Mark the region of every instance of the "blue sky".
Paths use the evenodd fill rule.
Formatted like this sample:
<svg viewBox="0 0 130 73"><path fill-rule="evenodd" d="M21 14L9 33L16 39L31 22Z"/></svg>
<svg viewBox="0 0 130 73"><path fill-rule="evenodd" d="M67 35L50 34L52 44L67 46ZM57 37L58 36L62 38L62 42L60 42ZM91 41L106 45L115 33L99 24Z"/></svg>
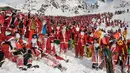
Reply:
<svg viewBox="0 0 130 73"><path fill-rule="evenodd" d="M6 0L0 0L0 2L4 2Z"/></svg>

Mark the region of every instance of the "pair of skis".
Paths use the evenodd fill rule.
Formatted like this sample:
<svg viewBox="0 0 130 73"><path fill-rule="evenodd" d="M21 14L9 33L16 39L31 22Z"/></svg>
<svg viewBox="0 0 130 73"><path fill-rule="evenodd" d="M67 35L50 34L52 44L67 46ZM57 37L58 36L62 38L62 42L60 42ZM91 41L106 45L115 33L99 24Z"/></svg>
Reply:
<svg viewBox="0 0 130 73"><path fill-rule="evenodd" d="M21 67L19 68L20 70L27 71L27 69L32 68L39 68L39 65L35 65L33 66L29 65L31 66L27 68Z"/></svg>
<svg viewBox="0 0 130 73"><path fill-rule="evenodd" d="M100 69L102 70L104 66L105 62L104 58L101 62L101 63L96 64L98 63L93 64L93 67L92 68L97 70Z"/></svg>
<svg viewBox="0 0 130 73"><path fill-rule="evenodd" d="M99 69L103 69L105 63L106 65L106 72L109 73L114 73L113 65L112 60L112 51L108 49L105 49L104 52L104 57L101 62L102 63L99 63L98 58L99 56L98 55L99 53L97 51L96 55L97 53L97 61L98 63L93 66L94 68L98 70Z"/></svg>

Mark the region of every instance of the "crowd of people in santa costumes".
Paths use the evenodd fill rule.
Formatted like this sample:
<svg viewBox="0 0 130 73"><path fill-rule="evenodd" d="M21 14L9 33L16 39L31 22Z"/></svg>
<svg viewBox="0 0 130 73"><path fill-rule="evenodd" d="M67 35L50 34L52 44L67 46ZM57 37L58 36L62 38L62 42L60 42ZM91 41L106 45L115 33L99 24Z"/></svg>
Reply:
<svg viewBox="0 0 130 73"><path fill-rule="evenodd" d="M92 57L92 68L97 68L108 67L107 65L109 64L105 63L101 63L104 62L108 62L104 60L112 59L112 66L115 72L115 66L116 64L120 64L122 68L122 72L124 66L129 66L129 52L130 52L129 48L130 42L127 38L128 31L127 30L127 25L124 21L118 20L112 20L113 14L114 13L107 13L95 14L80 16L71 17L55 16L43 16L36 14L15 12L9 11L1 11L0 18L0 61L1 67L5 58L6 58L13 62L15 62L20 69L25 70L28 68L35 67L39 67L38 65L32 66L32 61L40 59L43 59L43 63L44 62L48 65L61 70L66 69L59 63L59 59L67 62L70 60L67 60L59 55L63 54L67 55L68 50L74 50L75 52L75 58L79 58L81 59L85 56L89 57L88 58ZM110 26L113 27L117 26L120 28L119 29L115 31L111 29L112 30L107 30L100 28L97 27L101 25L105 25L106 28ZM121 28L125 28L122 30L121 32ZM102 64L102 67L99 66ZM111 54L112 58L110 56Z"/></svg>

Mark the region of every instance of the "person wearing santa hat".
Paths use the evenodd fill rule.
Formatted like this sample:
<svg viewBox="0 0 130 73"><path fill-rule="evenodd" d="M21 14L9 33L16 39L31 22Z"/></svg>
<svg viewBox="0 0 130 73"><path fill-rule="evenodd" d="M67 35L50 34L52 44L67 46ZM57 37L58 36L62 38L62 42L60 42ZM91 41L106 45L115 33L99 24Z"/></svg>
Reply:
<svg viewBox="0 0 130 73"><path fill-rule="evenodd" d="M16 13L13 13L11 17L9 27L11 28L15 28L17 25L18 20L17 17Z"/></svg>
<svg viewBox="0 0 130 73"><path fill-rule="evenodd" d="M32 37L33 35L36 31L38 24L36 21L36 18L33 16L30 22L29 27L29 35L28 42L31 43Z"/></svg>
<svg viewBox="0 0 130 73"><path fill-rule="evenodd" d="M119 63L121 67L121 71L123 71L124 65L126 61L127 57L127 52L126 43L121 39L123 38L119 38L117 41L116 46L118 49L119 58L118 63Z"/></svg>
<svg viewBox="0 0 130 73"><path fill-rule="evenodd" d="M112 52L112 59L113 63L112 61L113 65L114 71L116 70L116 64L118 61L119 52L118 54L119 48L117 48L116 41L113 41L110 43L111 47L110 48ZM114 39L113 38L113 40L114 40Z"/></svg>
<svg viewBox="0 0 130 73"><path fill-rule="evenodd" d="M75 29L75 34L74 38L75 44L75 57L78 57L78 54L77 53L79 48L78 43L79 37L79 33L80 29L78 25Z"/></svg>
<svg viewBox="0 0 130 73"><path fill-rule="evenodd" d="M1 49L5 54L5 58L9 58L8 59L12 56L12 52L10 51L14 48L13 47L11 44L10 39L11 41L14 37L12 35L11 30L8 29L4 32L5 38L1 43Z"/></svg>
<svg viewBox="0 0 130 73"><path fill-rule="evenodd" d="M20 33L23 37L24 36L25 28L24 22L24 18L19 17L21 18L19 18L20 20L17 27L18 27L18 31L20 31Z"/></svg>
<svg viewBox="0 0 130 73"><path fill-rule="evenodd" d="M43 62L49 66L54 67L52 68L57 68L62 71L66 70L66 68L61 65L57 59L53 56L47 53L43 53L42 56Z"/></svg>
<svg viewBox="0 0 130 73"><path fill-rule="evenodd" d="M60 47L59 49L60 45L60 36L62 28L62 26L58 24L56 27L56 29L54 33L55 39L54 38L55 45L57 45L56 49L60 54Z"/></svg>
<svg viewBox="0 0 130 73"><path fill-rule="evenodd" d="M66 29L65 25L64 28L63 28L61 33L60 36L60 42L61 40L60 47L60 52L66 53L68 49L68 44L69 38L68 34L69 35L66 30Z"/></svg>
<svg viewBox="0 0 130 73"><path fill-rule="evenodd" d="M51 38L49 33L48 32L46 39L47 37L46 46L46 53L49 53L51 50Z"/></svg>

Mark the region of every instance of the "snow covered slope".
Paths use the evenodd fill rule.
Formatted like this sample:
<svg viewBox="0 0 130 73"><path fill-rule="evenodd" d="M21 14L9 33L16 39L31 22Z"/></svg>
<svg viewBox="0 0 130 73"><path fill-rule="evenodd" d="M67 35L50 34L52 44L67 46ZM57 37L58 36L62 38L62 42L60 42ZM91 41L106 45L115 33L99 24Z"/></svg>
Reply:
<svg viewBox="0 0 130 73"><path fill-rule="evenodd" d="M0 3L0 7L8 7L6 6L14 8L13 6L3 3Z"/></svg>
<svg viewBox="0 0 130 73"><path fill-rule="evenodd" d="M21 8L19 5L15 7L22 9L29 10L31 10L33 14L33 10L34 11L38 11L45 14L46 15L50 15L55 16L59 15L66 16L72 16L79 15L83 15L89 12L91 12L89 11L97 8L98 8L98 5L97 4L93 4L93 5L87 3L83 0L31 0L33 1L26 0L25 3L26 4L23 4Z"/></svg>
<svg viewBox="0 0 130 73"><path fill-rule="evenodd" d="M16 6L17 8L22 9L23 12L29 10L33 11L32 12L32 13L36 13L37 12L42 13L46 15L57 16L73 16L82 15L94 13L106 12L110 11L108 12L114 12L115 10L119 10L130 7L130 0L115 0L112 2L106 3L99 1L96 2L98 3L92 4L87 3L85 0L32 0L31 2L28 0L26 0L25 3L26 4L23 4Z"/></svg>

